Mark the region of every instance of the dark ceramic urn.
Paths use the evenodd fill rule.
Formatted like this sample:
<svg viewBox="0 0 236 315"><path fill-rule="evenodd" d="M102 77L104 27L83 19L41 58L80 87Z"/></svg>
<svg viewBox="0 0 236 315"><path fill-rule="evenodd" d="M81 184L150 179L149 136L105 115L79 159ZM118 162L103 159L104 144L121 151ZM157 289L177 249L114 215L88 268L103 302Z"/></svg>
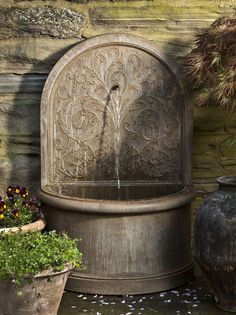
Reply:
<svg viewBox="0 0 236 315"><path fill-rule="evenodd" d="M218 178L219 189L208 198L199 210L196 218L194 234L194 250L195 256L215 296L215 299L218 307L229 312L236 312L236 176Z"/></svg>

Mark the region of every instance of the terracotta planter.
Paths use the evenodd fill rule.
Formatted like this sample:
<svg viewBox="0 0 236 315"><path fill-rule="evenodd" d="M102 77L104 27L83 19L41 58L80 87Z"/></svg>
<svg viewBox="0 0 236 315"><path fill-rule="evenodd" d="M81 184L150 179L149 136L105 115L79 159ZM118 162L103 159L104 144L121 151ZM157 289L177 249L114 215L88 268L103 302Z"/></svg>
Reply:
<svg viewBox="0 0 236 315"><path fill-rule="evenodd" d="M199 210L196 218L194 236L195 252L195 256L208 282L214 293L216 301L218 307L226 311L232 312L236 312L236 226L236 176L234 177L222 177L218 179L219 186L219 190L214 193L203 205Z"/></svg>
<svg viewBox="0 0 236 315"><path fill-rule="evenodd" d="M46 222L44 218L39 218L38 220L32 223L27 224L19 227L1 228L0 229L0 233L10 233L8 232L15 233L26 233L36 231L40 231L44 229L46 225Z"/></svg>
<svg viewBox="0 0 236 315"><path fill-rule="evenodd" d="M14 284L11 280L0 280L0 314L4 315L56 315L59 307L65 285L70 272L70 270L68 269L61 272L55 273L50 274L50 273L35 276L34 280L32 284L29 284L26 280L21 289L23 295L17 295Z"/></svg>

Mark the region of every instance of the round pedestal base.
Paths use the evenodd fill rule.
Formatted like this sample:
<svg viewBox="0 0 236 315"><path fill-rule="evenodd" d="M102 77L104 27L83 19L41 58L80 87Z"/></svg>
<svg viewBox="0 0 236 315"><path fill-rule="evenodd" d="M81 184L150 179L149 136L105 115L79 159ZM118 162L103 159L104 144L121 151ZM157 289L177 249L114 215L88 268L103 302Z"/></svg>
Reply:
<svg viewBox="0 0 236 315"><path fill-rule="evenodd" d="M150 293L163 291L174 288L180 286L193 279L193 266L191 265L184 269L175 273L163 276L146 277L120 278L102 277L102 278L92 274L85 274L80 272L74 271L70 276L67 282L66 290L85 293L96 294L113 295L136 294L146 294Z"/></svg>

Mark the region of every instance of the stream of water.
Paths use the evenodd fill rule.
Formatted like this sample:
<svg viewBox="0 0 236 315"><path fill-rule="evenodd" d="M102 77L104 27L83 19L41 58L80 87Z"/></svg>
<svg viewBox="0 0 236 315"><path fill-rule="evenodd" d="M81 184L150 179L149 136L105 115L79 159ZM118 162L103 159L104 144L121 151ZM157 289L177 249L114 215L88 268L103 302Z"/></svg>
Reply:
<svg viewBox="0 0 236 315"><path fill-rule="evenodd" d="M121 141L120 137L121 119L121 97L118 84L117 86L116 84L111 90L111 94L112 104L114 109L115 119L114 118L115 126L115 174L117 181L117 185L118 191L120 188L120 155Z"/></svg>

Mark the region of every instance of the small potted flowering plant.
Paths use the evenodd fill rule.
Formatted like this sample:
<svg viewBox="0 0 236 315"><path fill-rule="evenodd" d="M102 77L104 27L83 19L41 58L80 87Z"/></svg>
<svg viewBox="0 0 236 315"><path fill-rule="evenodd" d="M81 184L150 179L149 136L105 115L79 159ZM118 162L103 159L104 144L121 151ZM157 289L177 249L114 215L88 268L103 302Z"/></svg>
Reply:
<svg viewBox="0 0 236 315"><path fill-rule="evenodd" d="M41 203L35 199L30 193L28 189L22 186L9 186L4 196L0 196L0 233L13 232L22 232L24 233L36 230L40 230L44 229L45 225L45 221L42 213L39 208Z"/></svg>
<svg viewBox="0 0 236 315"><path fill-rule="evenodd" d="M70 238L66 233L58 234L55 231L47 232L34 231L29 233L4 233L0 235L0 315L56 315L59 307L66 281L72 268L82 269L82 254L78 248L78 241Z"/></svg>

